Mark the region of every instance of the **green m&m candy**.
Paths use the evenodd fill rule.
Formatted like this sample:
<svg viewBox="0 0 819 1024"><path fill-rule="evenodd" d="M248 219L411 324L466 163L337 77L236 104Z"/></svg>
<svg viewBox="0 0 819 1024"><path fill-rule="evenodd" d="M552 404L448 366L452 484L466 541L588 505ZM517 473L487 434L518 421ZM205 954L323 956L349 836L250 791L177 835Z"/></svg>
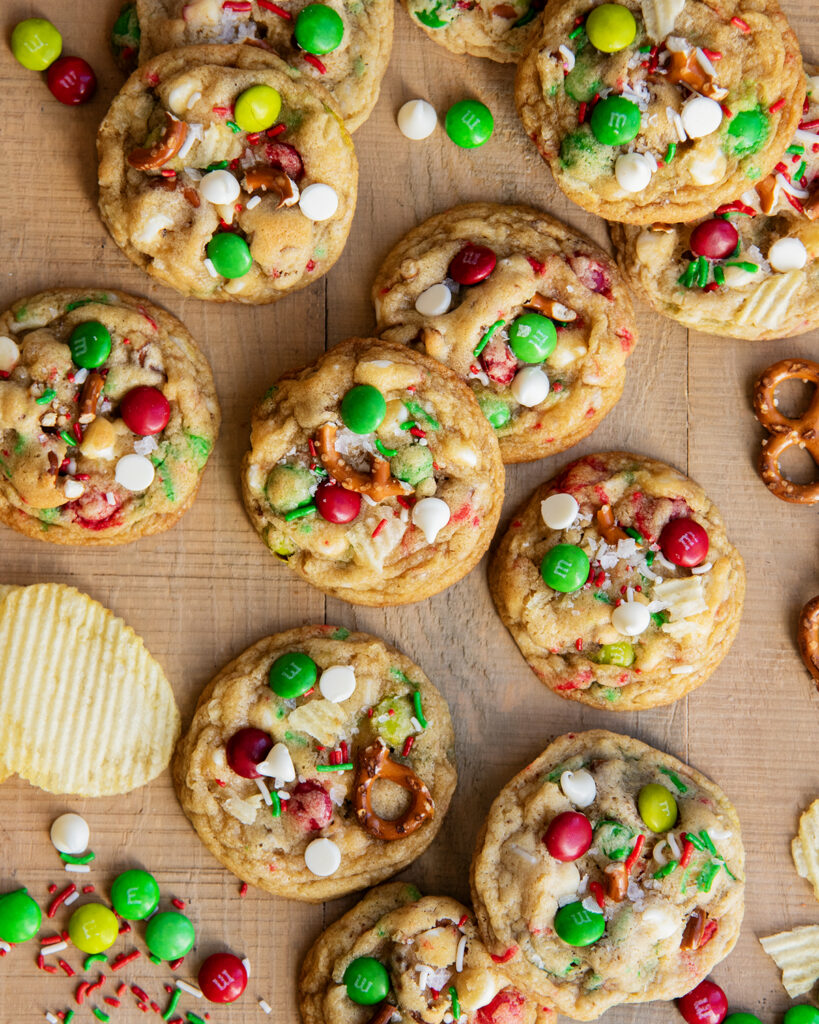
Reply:
<svg viewBox="0 0 819 1024"><path fill-rule="evenodd" d="M226 278L232 279L241 277L248 273L251 268L253 261L248 244L241 236L228 232L222 232L213 236L206 246L206 253L217 273Z"/></svg>
<svg viewBox="0 0 819 1024"><path fill-rule="evenodd" d="M41 922L41 911L36 902L28 894L25 888L0 896L0 940L10 943L22 943L33 937L39 929Z"/></svg>
<svg viewBox="0 0 819 1024"><path fill-rule="evenodd" d="M750 110L742 111L734 116L728 124L726 144L733 154L742 156L754 153L764 144L768 136L769 128L769 116L758 107Z"/></svg>
<svg viewBox="0 0 819 1024"><path fill-rule="evenodd" d="M285 699L293 699L302 695L315 684L317 677L317 665L309 656L300 652L289 652L278 657L271 666L269 673L269 686L277 695Z"/></svg>
<svg viewBox="0 0 819 1024"><path fill-rule="evenodd" d="M565 593L571 593L581 588L587 582L590 564L587 554L579 547L571 544L558 544L545 555L541 563L541 575L545 583L553 589Z"/></svg>
<svg viewBox="0 0 819 1024"><path fill-rule="evenodd" d="M605 919L603 913L594 913L587 910L581 902L572 902L561 907L557 912L554 919L554 928L559 938L570 945L579 947L591 945L602 937L605 931Z"/></svg>
<svg viewBox="0 0 819 1024"><path fill-rule="evenodd" d="M247 132L258 132L265 131L273 125L278 117L281 110L281 96L275 89L267 85L259 84L251 87L246 90L236 99L234 107L234 119L239 128Z"/></svg>
<svg viewBox="0 0 819 1024"><path fill-rule="evenodd" d="M629 667L635 661L635 655L633 646L627 641L618 641L613 643L603 645L600 650L596 659L599 664L610 664L622 667Z"/></svg>
<svg viewBox="0 0 819 1024"><path fill-rule="evenodd" d="M352 961L345 970L343 981L346 987L348 997L354 1002L361 1005L373 1005L384 1000L388 993L390 985L389 975L385 967L377 960L371 957L361 957Z"/></svg>
<svg viewBox="0 0 819 1024"><path fill-rule="evenodd" d="M77 324L68 340L73 362L83 368L93 369L102 365L110 355L112 344L111 334L104 324L94 321Z"/></svg>
<svg viewBox="0 0 819 1024"><path fill-rule="evenodd" d="M381 424L386 414L386 401L380 391L371 385L357 385L350 389L344 396L341 402L341 415L344 425L354 433L363 435L375 431Z"/></svg>
<svg viewBox="0 0 819 1024"><path fill-rule="evenodd" d="M509 328L509 346L516 357L526 363L540 363L547 359L554 351L557 341L556 328L551 320L539 314L529 313L517 318Z"/></svg>
<svg viewBox="0 0 819 1024"><path fill-rule="evenodd" d="M194 945L195 935L193 924L185 915L175 911L169 911L154 915L147 924L145 935L145 941L151 953L163 960L174 960L186 955Z"/></svg>
<svg viewBox="0 0 819 1024"><path fill-rule="evenodd" d="M511 413L508 405L503 400L489 392L475 394L482 412L493 428L499 429L506 425L510 421Z"/></svg>
<svg viewBox="0 0 819 1024"><path fill-rule="evenodd" d="M643 786L638 795L638 807L641 818L649 829L655 833L667 832L675 825L678 815L678 810L675 798L665 786L655 783Z"/></svg>
<svg viewBox="0 0 819 1024"><path fill-rule="evenodd" d="M629 46L635 40L637 28L635 18L626 7L615 3L605 3L591 11L586 20L585 27L589 40L597 50L607 53L619 52Z"/></svg>
<svg viewBox="0 0 819 1024"><path fill-rule="evenodd" d="M448 136L455 144L462 148L476 148L482 146L491 137L494 127L493 117L489 109L481 102L474 100L463 100L454 104L447 112L445 119L445 129Z"/></svg>
<svg viewBox="0 0 819 1024"><path fill-rule="evenodd" d="M12 53L19 63L30 70L42 71L48 68L59 56L62 50L62 37L56 28L47 20L38 18L31 18L18 23L12 32L11 43Z"/></svg>
<svg viewBox="0 0 819 1024"><path fill-rule="evenodd" d="M160 898L160 889L155 879L149 872L139 869L133 869L120 874L113 882L111 890L111 899L115 912L126 920L142 920L152 914L158 905Z"/></svg>
<svg viewBox="0 0 819 1024"><path fill-rule="evenodd" d="M753 1014L741 1012L731 1014L725 1018L723 1024L763 1024L757 1016ZM813 1017L814 1024L819 1024L819 1011L814 1011L815 1016ZM798 1024L798 1022L791 1022L791 1024ZM813 1010L812 1006L810 1009ZM807 1022L802 1023L807 1024Z"/></svg>
<svg viewBox="0 0 819 1024"><path fill-rule="evenodd" d="M324 55L338 48L343 38L344 26L341 16L332 8L321 3L311 3L301 10L296 19L295 28L295 36L297 44L302 50L315 55Z"/></svg>
<svg viewBox="0 0 819 1024"><path fill-rule="evenodd" d="M641 112L637 104L620 96L610 96L599 101L595 106L591 116L591 127L593 135L600 143L613 146L628 143L638 135L641 125Z"/></svg>
<svg viewBox="0 0 819 1024"><path fill-rule="evenodd" d="M789 1007L784 1016L783 1024L819 1024L819 1011L813 1006L806 1004Z"/></svg>

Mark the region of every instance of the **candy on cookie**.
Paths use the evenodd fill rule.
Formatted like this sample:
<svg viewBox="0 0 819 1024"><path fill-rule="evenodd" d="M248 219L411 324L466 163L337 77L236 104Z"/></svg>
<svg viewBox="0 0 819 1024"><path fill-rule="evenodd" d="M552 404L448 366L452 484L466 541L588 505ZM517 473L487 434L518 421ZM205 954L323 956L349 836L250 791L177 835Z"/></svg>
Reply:
<svg viewBox="0 0 819 1024"><path fill-rule="evenodd" d="M388 877L418 857L434 838L443 821L455 785L454 742L447 704L418 667L397 651L368 635L325 626L300 628L262 640L225 668L202 693L190 729L177 748L173 770L179 800L203 842L225 866L245 881L277 895L314 902L351 892ZM398 785L377 786L382 779Z"/></svg>
<svg viewBox="0 0 819 1024"><path fill-rule="evenodd" d="M392 248L375 279L371 293L381 336L411 345L449 366L468 384L498 438L505 463L537 459L572 446L595 429L618 400L624 387L626 359L636 340L636 327L629 297L622 278L610 257L585 237L534 208L475 202L445 211L420 224Z"/></svg>
<svg viewBox="0 0 819 1024"><path fill-rule="evenodd" d="M538 678L557 695L607 710L624 711L670 703L704 682L727 653L737 631L742 608L745 577L742 559L728 539L719 513L698 485L664 463L620 451L584 456L542 485L516 514L490 565L490 587L501 617Z"/></svg>
<svg viewBox="0 0 819 1024"><path fill-rule="evenodd" d="M743 911L744 855L737 813L719 787L689 766L634 739L600 730L561 736L505 786L492 805L473 857L471 882L480 933L492 955L501 958L510 981L572 1019L593 1020L613 1005L679 997L687 992L730 952L738 937ZM579 775L584 781L577 801Z"/></svg>
<svg viewBox="0 0 819 1024"><path fill-rule="evenodd" d="M562 0L550 6L550 17L542 19L518 68L515 92L517 107L526 131L548 163L560 188L578 205L609 220L630 224L690 221L733 199L772 173L800 121L805 86L798 44L776 0L731 0L716 11L703 0L630 0L593 6L586 0Z"/></svg>
<svg viewBox="0 0 819 1024"><path fill-rule="evenodd" d="M401 344L374 339L350 339L328 352L314 364L279 379L256 409L243 472L243 495L249 517L270 550L310 584L353 603L381 606L414 602L445 589L471 570L487 549L501 509L504 475L498 444L470 390L447 368Z"/></svg>
<svg viewBox="0 0 819 1024"><path fill-rule="evenodd" d="M468 54L502 63L516 63L537 29L536 18L545 5L544 0L510 0L500 3L495 0L401 0L413 22L435 42L455 54Z"/></svg>

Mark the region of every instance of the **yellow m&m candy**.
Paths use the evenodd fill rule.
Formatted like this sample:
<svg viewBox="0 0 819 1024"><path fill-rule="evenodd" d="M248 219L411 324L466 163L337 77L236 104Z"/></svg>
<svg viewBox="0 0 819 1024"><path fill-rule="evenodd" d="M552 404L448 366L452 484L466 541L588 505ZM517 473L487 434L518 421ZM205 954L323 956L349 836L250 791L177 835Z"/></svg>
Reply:
<svg viewBox="0 0 819 1024"><path fill-rule="evenodd" d="M84 953L93 954L104 952L114 944L118 936L119 923L114 913L102 904L87 904L75 910L69 922L68 932L72 943Z"/></svg>

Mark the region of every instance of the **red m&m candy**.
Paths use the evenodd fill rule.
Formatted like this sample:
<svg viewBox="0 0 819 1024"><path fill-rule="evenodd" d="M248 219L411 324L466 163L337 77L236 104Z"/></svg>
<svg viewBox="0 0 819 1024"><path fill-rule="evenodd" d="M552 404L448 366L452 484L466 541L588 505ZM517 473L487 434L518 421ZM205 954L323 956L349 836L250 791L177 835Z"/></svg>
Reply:
<svg viewBox="0 0 819 1024"><path fill-rule="evenodd" d="M360 510L362 500L360 494L350 491L335 483L326 482L319 486L315 495L315 501L318 512L326 521L340 524L349 522L356 518Z"/></svg>
<svg viewBox="0 0 819 1024"><path fill-rule="evenodd" d="M200 968L198 975L199 987L208 1000L218 1003L231 1003L242 995L247 985L248 977L245 966L237 956L229 953L216 953L207 958Z"/></svg>
<svg viewBox="0 0 819 1024"><path fill-rule="evenodd" d="M120 413L127 427L135 433L143 436L157 434L166 427L170 417L170 406L168 401L159 389L149 386L139 386L126 393L121 402Z"/></svg>
<svg viewBox="0 0 819 1024"><path fill-rule="evenodd" d="M486 279L494 270L496 263L496 254L486 246L468 244L455 256L449 266L448 273L453 280L462 285L474 285Z"/></svg>
<svg viewBox="0 0 819 1024"><path fill-rule="evenodd" d="M273 747L273 742L267 733L257 728L247 727L236 732L228 741L226 747L226 755L229 766L237 774L245 778L257 778L261 777L256 767L264 759Z"/></svg>
<svg viewBox="0 0 819 1024"><path fill-rule="evenodd" d="M729 222L721 218L715 218L697 225L692 232L689 241L689 246L693 254L697 256L703 256L709 259L724 259L731 255L735 250L739 237L736 228Z"/></svg>
<svg viewBox="0 0 819 1024"><path fill-rule="evenodd" d="M78 105L89 101L96 91L97 83L94 71L86 61L79 57L65 56L52 63L47 72L47 84L54 97L66 105Z"/></svg>
<svg viewBox="0 0 819 1024"><path fill-rule="evenodd" d="M584 855L591 845L593 836L591 824L589 820L584 814L573 811L567 811L558 815L552 820L543 838L545 844L550 855L556 859L565 862L573 861Z"/></svg>
<svg viewBox="0 0 819 1024"><path fill-rule="evenodd" d="M728 1008L726 996L722 989L711 981L705 980L694 989L678 1000L678 1009L688 1024L720 1024L726 1017Z"/></svg>
<svg viewBox="0 0 819 1024"><path fill-rule="evenodd" d="M660 534L659 542L663 556L670 562L681 567L696 567L705 561L709 547L709 539L706 530L695 521L689 518L680 518L669 521Z"/></svg>

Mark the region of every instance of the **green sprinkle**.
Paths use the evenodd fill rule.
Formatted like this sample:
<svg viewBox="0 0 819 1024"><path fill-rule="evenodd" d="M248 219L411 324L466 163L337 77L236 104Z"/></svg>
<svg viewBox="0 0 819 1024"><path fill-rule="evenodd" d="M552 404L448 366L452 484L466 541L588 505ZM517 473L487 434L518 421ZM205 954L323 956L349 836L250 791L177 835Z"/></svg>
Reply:
<svg viewBox="0 0 819 1024"><path fill-rule="evenodd" d="M241 130L236 122L227 119L226 123L228 127L230 127L231 131L235 134L240 132Z"/></svg>
<svg viewBox="0 0 819 1024"><path fill-rule="evenodd" d="M686 889L689 875L692 869L690 865L684 870L681 882L680 892L684 893Z"/></svg>
<svg viewBox="0 0 819 1024"><path fill-rule="evenodd" d="M206 438L190 433L185 433L187 444L194 457L198 468L204 467L212 448L212 443Z"/></svg>
<svg viewBox="0 0 819 1024"><path fill-rule="evenodd" d="M391 449L384 446L380 439L376 438L375 445L378 451L386 458L391 458L397 455L397 449Z"/></svg>
<svg viewBox="0 0 819 1024"><path fill-rule="evenodd" d="M70 1024L74 1017L75 1011L71 1010L68 1010L65 1015L63 1024Z"/></svg>
<svg viewBox="0 0 819 1024"><path fill-rule="evenodd" d="M278 708L276 713L277 719L281 720L283 718L287 715L288 711L289 710L285 707L282 706Z"/></svg>
<svg viewBox="0 0 819 1024"><path fill-rule="evenodd" d="M59 855L63 862L70 864L80 865L84 865L89 863L95 859L95 854L91 851L89 851L81 856L64 853L61 852Z"/></svg>
<svg viewBox="0 0 819 1024"><path fill-rule="evenodd" d="M92 1010L93 1014L101 1021L106 1022L110 1021L110 1015L106 1013L97 1007L93 1007Z"/></svg>
<svg viewBox="0 0 819 1024"><path fill-rule="evenodd" d="M713 861L709 861L699 874L697 878L697 887L699 891L710 892L714 880L720 869L720 864Z"/></svg>
<svg viewBox="0 0 819 1024"><path fill-rule="evenodd" d="M52 401L52 399L56 397L56 390L49 388L38 398L36 400L36 404L41 405L45 405Z"/></svg>
<svg viewBox="0 0 819 1024"><path fill-rule="evenodd" d="M475 348L473 350L473 357L478 358L486 346L487 346L496 330L505 324L505 320L500 319L494 322L486 331Z"/></svg>
<svg viewBox="0 0 819 1024"><path fill-rule="evenodd" d="M754 263L742 261L743 262L735 262L727 263L726 266L731 267L737 267L749 273L756 273L760 268Z"/></svg>
<svg viewBox="0 0 819 1024"><path fill-rule="evenodd" d="M736 245L731 255L731 259L735 259L739 256L741 249L741 240L742 239L738 238Z"/></svg>
<svg viewBox="0 0 819 1024"><path fill-rule="evenodd" d="M413 694L413 701L416 719L423 729L427 728L428 723L423 713L420 693L417 689Z"/></svg>
<svg viewBox="0 0 819 1024"><path fill-rule="evenodd" d="M715 265L713 269L714 271L714 278L717 284L721 286L725 285L725 277L723 268L719 265Z"/></svg>
<svg viewBox="0 0 819 1024"><path fill-rule="evenodd" d="M608 604L612 603L611 599L608 594L603 591L596 591L593 596L597 600Z"/></svg>
<svg viewBox="0 0 819 1024"><path fill-rule="evenodd" d="M89 304L95 301L94 299L89 297L74 301L66 305L65 310L67 312L73 311L73 310Z"/></svg>
<svg viewBox="0 0 819 1024"><path fill-rule="evenodd" d="M645 539L639 531L632 527L626 527L624 532L631 537L640 545L645 545L646 543Z"/></svg>
<svg viewBox="0 0 819 1024"><path fill-rule="evenodd" d="M714 856L718 856L717 850L712 841L710 836L706 830L701 830L699 834L703 842L706 849Z"/></svg>
<svg viewBox="0 0 819 1024"><path fill-rule="evenodd" d="M78 444L77 440L70 434L64 430L60 432L60 436L68 445L75 448Z"/></svg>
<svg viewBox="0 0 819 1024"><path fill-rule="evenodd" d="M206 173L219 169L223 169L228 168L229 164L229 160L223 160L219 161L216 161L210 164L205 170Z"/></svg>
<svg viewBox="0 0 819 1024"><path fill-rule="evenodd" d="M176 500L175 491L172 480L167 470L159 478L163 486L164 492L168 500L172 502Z"/></svg>
<svg viewBox="0 0 819 1024"><path fill-rule="evenodd" d="M723 867L728 874L731 879L735 881L737 880L735 875L731 872L726 863L724 858L720 858L722 862Z"/></svg>
<svg viewBox="0 0 819 1024"><path fill-rule="evenodd" d="M665 164L669 164L674 158L676 153L677 144L672 142L668 146L664 159Z"/></svg>
<svg viewBox="0 0 819 1024"><path fill-rule="evenodd" d="M709 264L704 256L699 256L697 262L697 286L701 288L704 287L708 280L709 272Z"/></svg>
<svg viewBox="0 0 819 1024"><path fill-rule="evenodd" d="M15 455L19 454L24 448L26 444L26 439L24 435L18 433L17 439L15 443L14 450Z"/></svg>
<svg viewBox="0 0 819 1024"><path fill-rule="evenodd" d="M700 851L704 851L706 847L703 841L696 834L690 833L685 833L685 839L689 841L696 850Z"/></svg>
<svg viewBox="0 0 819 1024"><path fill-rule="evenodd" d="M331 639L341 641L346 640L350 635L350 631L343 627L338 627L331 636Z"/></svg>
<svg viewBox="0 0 819 1024"><path fill-rule="evenodd" d="M404 399L403 404L412 415L423 421L433 429L440 429L440 423L433 417L416 401L409 399Z"/></svg>
<svg viewBox="0 0 819 1024"><path fill-rule="evenodd" d="M153 963L158 965L162 963L161 959L157 956L154 954L149 954L149 958Z"/></svg>
<svg viewBox="0 0 819 1024"><path fill-rule="evenodd" d="M793 177L796 181L800 181L804 174L807 168L807 163L803 160Z"/></svg>
<svg viewBox="0 0 819 1024"><path fill-rule="evenodd" d="M308 746L308 741L304 738L295 734L290 731L285 731L285 739L298 745L303 746Z"/></svg>
<svg viewBox="0 0 819 1024"><path fill-rule="evenodd" d="M645 45L640 47L639 48L639 52L642 53L647 53L651 51L651 45Z"/></svg>
<svg viewBox="0 0 819 1024"><path fill-rule="evenodd" d="M317 765L315 769L319 772L345 771L352 770L355 766L351 763L341 763L339 764Z"/></svg>
<svg viewBox="0 0 819 1024"><path fill-rule="evenodd" d="M612 703L620 698L621 694L617 688L612 688L610 687L603 690L603 695L606 700Z"/></svg>
<svg viewBox="0 0 819 1024"><path fill-rule="evenodd" d="M681 794L686 793L688 788L672 770L661 766L659 769L661 773L667 776Z"/></svg>
<svg viewBox="0 0 819 1024"><path fill-rule="evenodd" d="M659 628L667 621L668 615L666 612L657 612L651 613L651 617L653 624Z"/></svg>
<svg viewBox="0 0 819 1024"><path fill-rule="evenodd" d="M289 522L310 515L316 511L316 506L314 502L311 502L305 505L300 506L287 513L284 517L287 522Z"/></svg>
<svg viewBox="0 0 819 1024"><path fill-rule="evenodd" d="M449 988L449 992L452 1004L451 1009L452 1015L455 1021L458 1021L460 1017L460 1004L456 988L454 986Z"/></svg>
<svg viewBox="0 0 819 1024"><path fill-rule="evenodd" d="M673 860L666 863L666 864L653 874L653 879L661 879L666 877L674 871L678 865L678 861Z"/></svg>
<svg viewBox="0 0 819 1024"><path fill-rule="evenodd" d="M270 792L271 802L271 815L273 818L277 818L281 817L281 801L276 791Z"/></svg>
<svg viewBox="0 0 819 1024"><path fill-rule="evenodd" d="M181 997L181 989L176 988L171 994L168 1006L162 1015L162 1019L168 1021L175 1011Z"/></svg>
<svg viewBox="0 0 819 1024"><path fill-rule="evenodd" d="M404 431L409 430L417 426L416 422L413 420L407 420L400 424L400 429Z"/></svg>
<svg viewBox="0 0 819 1024"><path fill-rule="evenodd" d="M696 264L694 261L690 261L683 275L678 279L678 283L682 284L686 288L690 288L693 283L696 271Z"/></svg>
<svg viewBox="0 0 819 1024"><path fill-rule="evenodd" d="M804 145L796 144L792 144L784 151L788 154L795 155L800 155L804 153L805 149Z"/></svg>
<svg viewBox="0 0 819 1024"><path fill-rule="evenodd" d="M390 669L391 675L410 686L414 686L415 685L403 671L393 665Z"/></svg>
<svg viewBox="0 0 819 1024"><path fill-rule="evenodd" d="M512 28L519 28L531 22L536 16L536 11L531 7L523 16L513 23Z"/></svg>
<svg viewBox="0 0 819 1024"><path fill-rule="evenodd" d="M202 1017L191 1011L187 1011L187 1019L190 1024L206 1024L206 1021Z"/></svg>
<svg viewBox="0 0 819 1024"><path fill-rule="evenodd" d="M91 969L91 965L95 962L103 962L107 963L108 957L103 953L98 953L94 954L91 954L86 957L83 964L83 968L85 972L89 972Z"/></svg>
<svg viewBox="0 0 819 1024"><path fill-rule="evenodd" d="M574 39L581 34L584 30L584 25L578 25L570 32L568 38L570 39Z"/></svg>
<svg viewBox="0 0 819 1024"><path fill-rule="evenodd" d="M656 551L650 551L646 554L645 559L646 565L650 567L652 564L656 556Z"/></svg>

